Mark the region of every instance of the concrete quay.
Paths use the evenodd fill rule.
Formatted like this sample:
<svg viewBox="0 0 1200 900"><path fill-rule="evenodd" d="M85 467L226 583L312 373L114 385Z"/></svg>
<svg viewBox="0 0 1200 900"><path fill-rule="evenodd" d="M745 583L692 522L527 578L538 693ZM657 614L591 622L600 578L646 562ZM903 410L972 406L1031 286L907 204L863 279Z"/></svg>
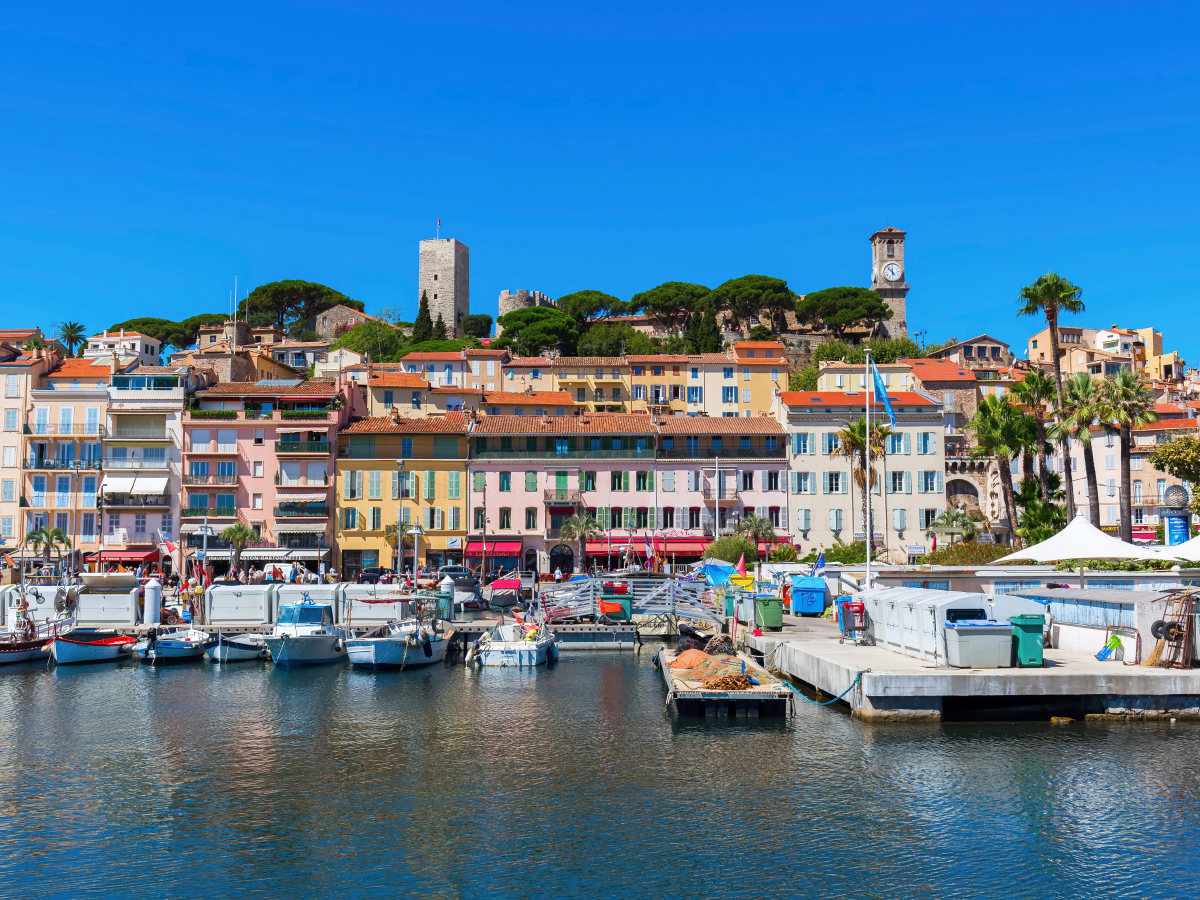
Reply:
<svg viewBox="0 0 1200 900"><path fill-rule="evenodd" d="M836 625L829 620L787 618L784 631L747 637L748 647L770 668L823 693L822 701L849 691L844 700L855 717L868 721L924 721L1067 717L1073 718L1130 719L1178 718L1200 720L1200 670L1149 668L1097 661L1091 654L1045 649L1045 668L960 669L938 666L879 647L839 643ZM861 684L851 688L861 671Z"/></svg>

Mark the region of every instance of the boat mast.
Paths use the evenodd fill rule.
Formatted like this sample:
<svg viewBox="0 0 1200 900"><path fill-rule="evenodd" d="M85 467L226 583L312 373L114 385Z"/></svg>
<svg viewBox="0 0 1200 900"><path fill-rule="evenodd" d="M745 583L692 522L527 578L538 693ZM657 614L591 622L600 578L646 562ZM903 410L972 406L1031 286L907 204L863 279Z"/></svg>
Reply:
<svg viewBox="0 0 1200 900"><path fill-rule="evenodd" d="M864 488L866 513L865 520L866 535L865 540L866 557L865 586L869 591L871 585L872 515L871 486L871 402L874 384L871 375L871 366L870 349L868 345L865 349L866 381L867 385L865 415L865 454L866 464Z"/></svg>

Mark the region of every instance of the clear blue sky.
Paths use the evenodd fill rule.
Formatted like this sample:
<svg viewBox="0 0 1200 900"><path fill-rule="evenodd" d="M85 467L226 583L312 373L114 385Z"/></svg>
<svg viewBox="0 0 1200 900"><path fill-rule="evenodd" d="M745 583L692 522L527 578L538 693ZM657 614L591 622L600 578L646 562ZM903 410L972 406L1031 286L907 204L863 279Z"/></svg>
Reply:
<svg viewBox="0 0 1200 900"><path fill-rule="evenodd" d="M375 308L400 304L415 313L417 244L442 216L443 234L470 245L473 311L494 313L500 289L534 288L555 296L590 287L625 297L670 279L714 285L749 272L784 277L797 292L869 281L869 234L888 225L908 230L909 324L932 340L987 332L1023 345L1036 323L1012 316L1018 289L1052 266L1083 287L1089 325L1158 326L1191 363L1200 365L1200 339L1194 331L1200 91L1197 5L1101 3L979 6L907 3L865 5L760 3L747 13L728 3L359 4L218 4L13 5L0 23L3 130L0 151L0 305L5 327L75 318L96 329L137 314L176 317L226 309L234 274L244 288L286 277L324 282Z"/></svg>

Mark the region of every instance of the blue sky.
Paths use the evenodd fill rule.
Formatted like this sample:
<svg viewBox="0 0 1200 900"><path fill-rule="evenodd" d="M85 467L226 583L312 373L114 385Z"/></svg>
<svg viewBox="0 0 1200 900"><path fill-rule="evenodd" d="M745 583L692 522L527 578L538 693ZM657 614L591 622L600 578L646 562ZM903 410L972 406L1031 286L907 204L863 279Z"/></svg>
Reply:
<svg viewBox="0 0 1200 900"><path fill-rule="evenodd" d="M760 4L743 14L732 4L242 4L176 11L171 3L10 7L0 25L3 139L0 146L0 305L5 327L77 319L94 329L137 315L181 316L226 309L235 274L243 288L286 277L326 282L368 305L416 308L417 240L441 230L471 246L472 311L494 313L500 289L534 288L555 296L590 287L627 297L669 279L714 285L747 272L780 276L799 292L869 281L869 234L888 225L908 230L909 326L931 340L987 332L1023 345L1037 323L1012 316L1018 289L1052 266L1084 288L1088 325L1158 326L1191 363L1200 365L1200 339L1194 331L1200 75L1195 43L1200 8L1183 4L1004 4L993 11L955 4Z"/></svg>

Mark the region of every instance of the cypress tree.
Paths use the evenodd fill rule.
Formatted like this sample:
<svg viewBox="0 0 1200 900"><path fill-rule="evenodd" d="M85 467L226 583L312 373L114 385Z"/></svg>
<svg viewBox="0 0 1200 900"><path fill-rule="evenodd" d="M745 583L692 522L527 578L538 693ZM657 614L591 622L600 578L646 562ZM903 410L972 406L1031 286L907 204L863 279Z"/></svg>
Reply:
<svg viewBox="0 0 1200 900"><path fill-rule="evenodd" d="M441 314L439 313L436 321L433 326L433 340L447 340L447 329Z"/></svg>
<svg viewBox="0 0 1200 900"><path fill-rule="evenodd" d="M685 338L690 353L714 353L722 351L723 339L715 315L715 310L712 303L705 303L693 316L686 333Z"/></svg>
<svg viewBox="0 0 1200 900"><path fill-rule="evenodd" d="M413 343L422 343L433 339L433 323L430 313L427 292L423 289L420 301L418 314L414 324L412 337Z"/></svg>

